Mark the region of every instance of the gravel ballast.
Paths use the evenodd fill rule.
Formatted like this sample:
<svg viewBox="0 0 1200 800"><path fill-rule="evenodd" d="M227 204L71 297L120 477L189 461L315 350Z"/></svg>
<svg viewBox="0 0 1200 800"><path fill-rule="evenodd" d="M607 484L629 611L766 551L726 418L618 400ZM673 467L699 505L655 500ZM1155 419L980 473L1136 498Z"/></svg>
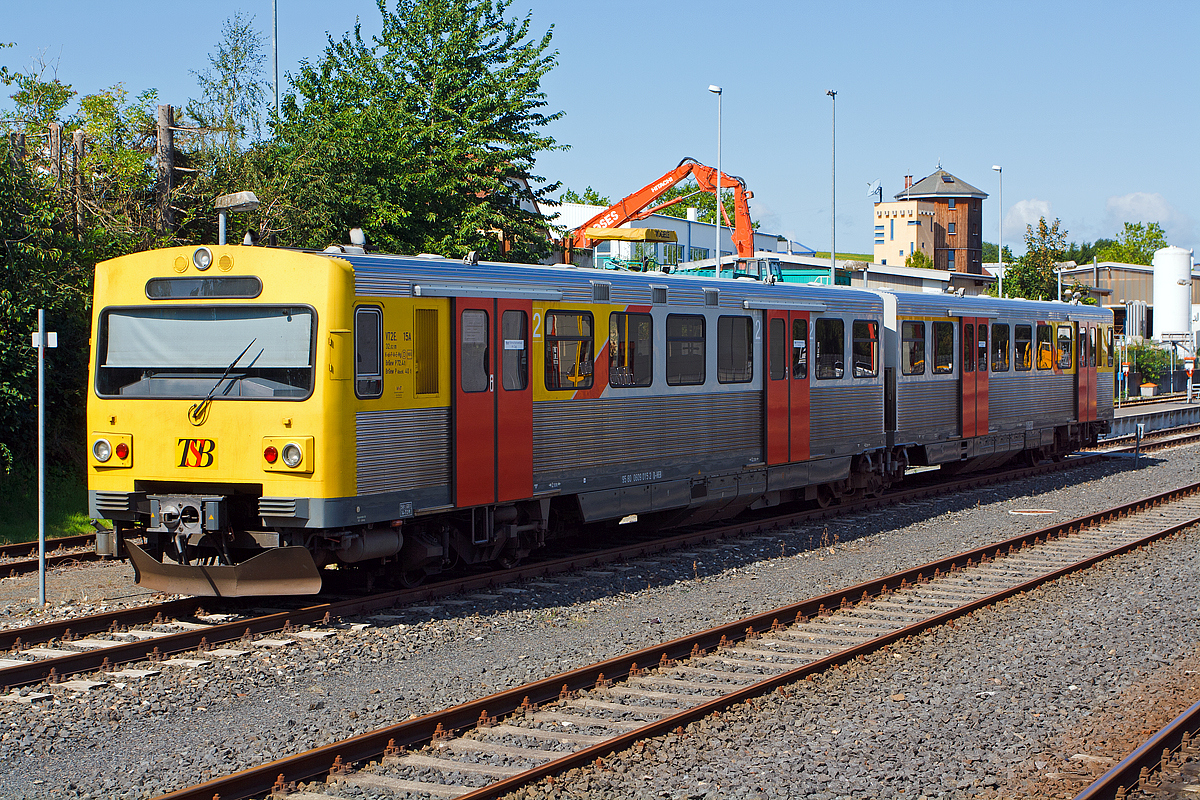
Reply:
<svg viewBox="0 0 1200 800"><path fill-rule="evenodd" d="M683 634L889 573L1200 479L1197 448L1183 448L1146 458L1138 471L1127 459L731 542L395 611L374 618L348 620L328 638L273 647L233 645L248 652L194 668L131 666L162 671L145 678L86 677L108 683L86 692L28 687L54 696L35 703L0 702L0 797L147 797ZM1200 636L1196 540L1194 532L985 611L789 690L691 726L682 737L669 736L612 759L605 769L576 772L533 793L590 797L892 797L1009 796L1049 772L1079 771L1080 762L1052 763L1055 742L1079 732L1129 690L1191 655ZM65 582L91 606L106 594L75 577ZM24 577L0 581L0 595L21 596ZM128 567L95 565L75 570L108 570L105 582ZM1039 517L1009 513L1034 508L1057 512ZM19 608L3 620L12 625L23 615Z"/></svg>

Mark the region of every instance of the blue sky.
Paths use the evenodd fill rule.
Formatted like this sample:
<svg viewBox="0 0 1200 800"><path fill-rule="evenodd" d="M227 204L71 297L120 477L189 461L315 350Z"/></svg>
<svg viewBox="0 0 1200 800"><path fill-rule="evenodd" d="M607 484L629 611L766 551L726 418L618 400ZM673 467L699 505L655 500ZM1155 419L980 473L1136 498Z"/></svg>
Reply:
<svg viewBox="0 0 1200 800"><path fill-rule="evenodd" d="M616 198L643 186L689 155L712 165L716 160L716 102L707 85L724 86L722 167L743 178L754 193L752 212L763 228L827 250L830 236L830 88L837 91L837 240L840 251L870 252L873 235L868 183L881 179L886 199L902 189L905 174L921 179L938 165L990 194L984 206L984 239L997 239L996 163L1004 167L1004 241L1020 253L1025 223L1060 216L1071 241L1116 235L1123 221L1161 221L1171 243L1192 249L1200 239L1196 147L1198 82L1190 36L1200 22L1200 2L924 2L779 2L514 0L510 12L532 13L535 32L553 25L559 65L543 82L551 109L566 112L551 133L571 150L547 154L539 161L540 174L579 190L588 185ZM131 93L156 87L160 100L180 106L197 93L192 72L205 69L224 20L241 9L269 34L270 0L218 0L170 3L59 0L49 22L44 5L9 2L0 23L0 40L18 45L0 52L0 63L23 70L42 60L83 95L121 82ZM300 59L319 59L327 32L339 38L360 19L366 32L378 30L378 8L368 0L279 0L280 73L294 72Z"/></svg>

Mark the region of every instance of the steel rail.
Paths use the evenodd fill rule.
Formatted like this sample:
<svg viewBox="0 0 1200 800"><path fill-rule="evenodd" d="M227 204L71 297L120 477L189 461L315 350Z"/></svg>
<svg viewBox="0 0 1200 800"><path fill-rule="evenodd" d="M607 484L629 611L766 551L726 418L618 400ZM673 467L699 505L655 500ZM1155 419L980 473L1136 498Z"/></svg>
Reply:
<svg viewBox="0 0 1200 800"><path fill-rule="evenodd" d="M323 621L337 617L351 616L551 575L641 557L743 535L761 533L807 522L898 504L1095 463L1106 457L1101 454L1088 454L1002 472L986 473L909 488L879 497L854 499L824 508L808 509L763 519L737 522L663 538L654 538L591 552L542 561L509 569L457 577L429 585L310 606L167 635L0 669L0 687L22 686L148 659L156 660L200 648ZM180 600L0 631L0 650L51 642L69 633L73 636L110 631L113 625L150 624L156 618L191 616L206 598L187 598Z"/></svg>
<svg viewBox="0 0 1200 800"><path fill-rule="evenodd" d="M94 546L95 540L95 534L82 534L70 536L50 538L46 540L47 547L56 546L56 549L90 546ZM0 557L21 558L30 555L36 555L38 551L38 542L35 540L31 542L23 542L4 544L0 545ZM0 571L4 565L0 564Z"/></svg>
<svg viewBox="0 0 1200 800"><path fill-rule="evenodd" d="M229 800L268 793L277 781L293 782L325 777L336 764L355 764L379 757L391 748L430 744L436 734L469 729L483 717L504 718L530 703L541 704L596 686L600 681L627 678L639 664L648 665L689 657L695 647L708 651L724 642L736 643L794 619L797 623L913 583L922 583L946 573L998 558L1007 550L1033 545L1198 493L1199 482L1071 520L867 582L782 607L469 702L163 795L158 800L210 800L216 795ZM480 800L499 796L542 778L593 762L641 739L658 735L717 711L874 651L886 645L944 623L1199 523L1200 517L1195 517L962 605L730 693L655 722L462 795L460 800Z"/></svg>
<svg viewBox="0 0 1200 800"><path fill-rule="evenodd" d="M1117 800L1124 797L1126 792L1139 788L1153 771L1166 768L1170 755L1185 743L1185 736L1189 739L1200 732L1200 702L1197 702L1076 796L1076 800Z"/></svg>

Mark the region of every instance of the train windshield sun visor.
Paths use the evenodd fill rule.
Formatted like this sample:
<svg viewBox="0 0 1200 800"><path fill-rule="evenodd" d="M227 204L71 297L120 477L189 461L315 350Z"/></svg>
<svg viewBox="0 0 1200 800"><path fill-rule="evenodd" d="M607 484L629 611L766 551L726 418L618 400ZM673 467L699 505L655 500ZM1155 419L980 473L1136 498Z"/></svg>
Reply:
<svg viewBox="0 0 1200 800"><path fill-rule="evenodd" d="M103 396L203 398L213 392L223 398L300 399L312 393L315 312L307 307L228 306L107 309L100 320L96 392Z"/></svg>

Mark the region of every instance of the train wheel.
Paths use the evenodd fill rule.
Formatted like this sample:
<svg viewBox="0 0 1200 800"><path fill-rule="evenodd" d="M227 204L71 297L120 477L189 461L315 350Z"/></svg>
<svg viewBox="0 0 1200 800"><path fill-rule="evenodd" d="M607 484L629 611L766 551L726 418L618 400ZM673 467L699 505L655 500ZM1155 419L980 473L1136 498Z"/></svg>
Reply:
<svg viewBox="0 0 1200 800"><path fill-rule="evenodd" d="M831 489L828 485L822 484L817 487L817 502L821 508L827 508L834 504L837 499Z"/></svg>
<svg viewBox="0 0 1200 800"><path fill-rule="evenodd" d="M416 569L399 573L396 580L400 587L405 589L414 588L422 584L427 576L425 569Z"/></svg>

